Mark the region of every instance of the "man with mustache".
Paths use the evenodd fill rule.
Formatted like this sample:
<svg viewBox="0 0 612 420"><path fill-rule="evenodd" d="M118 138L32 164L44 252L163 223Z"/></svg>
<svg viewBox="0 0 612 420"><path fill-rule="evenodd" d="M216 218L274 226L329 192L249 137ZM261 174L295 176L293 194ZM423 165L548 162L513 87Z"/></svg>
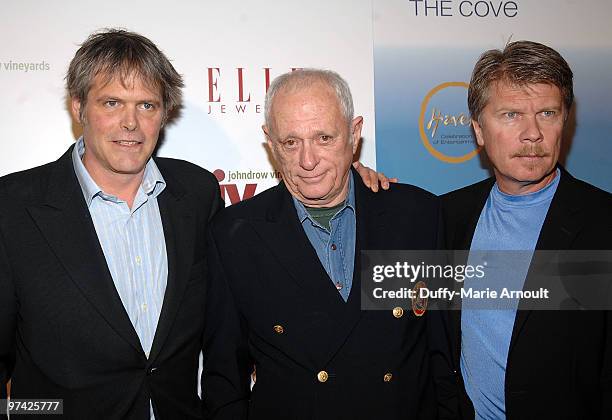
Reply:
<svg viewBox="0 0 612 420"><path fill-rule="evenodd" d="M566 61L555 50L536 42L520 41L508 44L503 50L491 50L484 53L475 65L468 93L468 103L478 145L484 148L495 177L444 195L443 202L447 246L451 249L468 249L472 251L612 250L612 195L574 178L558 163L563 133L573 101L573 74ZM612 318L609 311L551 311L521 310L516 306L502 310L484 310L467 307L470 301L463 299L463 310L436 314L449 332L450 349L447 343L438 342L433 348L439 390L452 390L456 383L464 385L457 393L447 392L441 398L451 414L458 406L463 418L492 419L600 419L612 417ZM530 272L530 259L525 259L490 281L511 280L522 289Z"/></svg>

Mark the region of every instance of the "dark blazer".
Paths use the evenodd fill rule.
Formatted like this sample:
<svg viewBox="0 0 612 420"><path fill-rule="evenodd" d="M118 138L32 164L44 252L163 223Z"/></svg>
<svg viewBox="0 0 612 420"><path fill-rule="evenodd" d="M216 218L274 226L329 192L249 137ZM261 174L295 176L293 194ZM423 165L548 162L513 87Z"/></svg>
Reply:
<svg viewBox="0 0 612 420"><path fill-rule="evenodd" d="M434 249L438 246L439 204L434 196L416 187L398 184L376 194L366 189L355 173L356 229L356 254L353 284L348 302L344 302L323 268L300 223L290 194L283 183L246 201L228 208L212 221L209 241L210 287L208 294L204 363L204 404L211 418L254 419L430 419L435 417L426 349L425 324L427 316L416 317L408 307L400 318L395 318L390 311L360 311L360 250ZM253 391L249 393L249 374L256 365L256 381ZM319 381L318 374L323 370L329 375L325 382Z"/></svg>
<svg viewBox="0 0 612 420"><path fill-rule="evenodd" d="M506 414L508 419L612 419L612 318L610 311L550 311L518 310L513 328L508 358L505 385ZM576 179L561 167L561 178L542 227L536 246L536 250L612 250L612 195ZM438 388L445 390L444 400L449 413L458 408L464 418L474 418L473 407L464 389L460 371L461 332L459 310L441 314L449 345L441 340L436 347L437 356L435 360ZM447 246L451 249L469 250L478 219L495 180L492 178L444 195L443 208Z"/></svg>
<svg viewBox="0 0 612 420"><path fill-rule="evenodd" d="M13 398L64 399L64 418L85 419L149 419L149 398L157 419L200 418L202 414L196 386L199 356L204 319L203 307L205 288L205 233L209 219L222 205L218 185L212 174L194 165L173 159L154 158L166 182L166 188L158 198L167 251L168 276L163 305L149 359L147 359L114 285L71 161L72 146L58 161L36 168L2 177L0 183L0 384L3 399L7 380L12 379L11 393Z"/></svg>

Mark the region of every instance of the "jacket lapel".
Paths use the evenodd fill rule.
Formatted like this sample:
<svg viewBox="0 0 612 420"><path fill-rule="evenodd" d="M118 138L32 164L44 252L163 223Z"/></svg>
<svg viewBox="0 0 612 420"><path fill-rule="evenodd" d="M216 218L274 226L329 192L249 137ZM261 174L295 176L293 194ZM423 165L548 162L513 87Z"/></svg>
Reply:
<svg viewBox="0 0 612 420"><path fill-rule="evenodd" d="M290 279L294 281L307 292L307 299L311 299L314 305L328 309L337 304L342 300L326 272L299 221L293 201L283 182L274 188L274 197L268 210L265 219L251 219L251 224L266 246L287 272Z"/></svg>
<svg viewBox="0 0 612 420"><path fill-rule="evenodd" d="M47 193L43 204L28 207L28 211L56 256L65 269L76 286L111 327L137 351L144 355L139 339L131 323L115 287L96 233L95 228L73 168L71 156L73 146L56 162L54 170L49 180Z"/></svg>
<svg viewBox="0 0 612 420"><path fill-rule="evenodd" d="M577 181L566 171L560 166L561 176L557 189L551 203L540 233L535 250L560 250L569 249L572 241L583 225L583 218L577 215L581 209L581 204L580 197L576 196L574 186ZM509 351L511 352L518 336L532 312L531 310L519 310L517 312L512 334ZM529 289L530 279L529 273L525 282L525 289Z"/></svg>
<svg viewBox="0 0 612 420"><path fill-rule="evenodd" d="M170 174L162 173L166 182L166 188L157 198L161 216L165 240L168 265L168 272L167 283L162 307L149 358L149 364L153 363L160 352L171 328L179 307L188 282L193 261L196 228L193 222L194 218L193 209L189 208L188 201L184 198L185 193L178 182Z"/></svg>
<svg viewBox="0 0 612 420"><path fill-rule="evenodd" d="M455 232L450 245L450 249L465 250L470 250L472 240L481 213L492 188L495 182L495 178L489 178L480 184L478 188L469 199L469 203L461 203L464 209L463 214L458 220L462 219L464 223L457 223Z"/></svg>
<svg viewBox="0 0 612 420"><path fill-rule="evenodd" d="M331 337L329 347L329 352L323 361L326 365L339 351L361 319L363 312L361 308L361 250L372 249L373 239L379 235L386 236L384 221L384 209L376 206L371 203L373 193L366 188L360 180L359 175L351 168L353 172L356 214L356 233L353 279L351 290L348 301L341 306L338 315L339 320Z"/></svg>
<svg viewBox="0 0 612 420"><path fill-rule="evenodd" d="M371 232L380 228L377 223L385 218L371 212L372 206L368 205L369 198L368 192L356 176L355 181L356 223L356 233L355 260L352 286L348 301L344 302L328 276L300 223L290 194L282 182L275 189L275 199L271 205L265 220L251 220L252 225L265 244L294 281L307 291L306 299L310 299L313 305L330 314L330 318L335 320L327 340L326 351L317 356L317 366L325 366L340 349L362 316L361 303L360 250L367 249Z"/></svg>

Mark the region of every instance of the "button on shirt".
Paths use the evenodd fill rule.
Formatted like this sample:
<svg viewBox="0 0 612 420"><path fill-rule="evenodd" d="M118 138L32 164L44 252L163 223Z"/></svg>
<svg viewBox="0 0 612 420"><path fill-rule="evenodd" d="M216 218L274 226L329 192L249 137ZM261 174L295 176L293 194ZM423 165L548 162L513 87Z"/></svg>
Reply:
<svg viewBox="0 0 612 420"><path fill-rule="evenodd" d="M324 227L311 217L304 205L294 197L294 204L301 224L310 242L315 249L319 260L336 288L345 302L348 300L352 284L354 265L356 226L354 189L352 173L349 173L349 187L346 202L330 220L330 227Z"/></svg>
<svg viewBox="0 0 612 420"><path fill-rule="evenodd" d="M74 169L85 198L94 226L116 289L147 357L149 356L160 314L167 282L168 269L166 247L161 218L157 198L164 189L166 184L154 160L150 159L146 165L142 182L137 192L131 210L126 202L101 190L91 177L83 164L81 159L85 151L84 141L81 137L75 145L72 155Z"/></svg>

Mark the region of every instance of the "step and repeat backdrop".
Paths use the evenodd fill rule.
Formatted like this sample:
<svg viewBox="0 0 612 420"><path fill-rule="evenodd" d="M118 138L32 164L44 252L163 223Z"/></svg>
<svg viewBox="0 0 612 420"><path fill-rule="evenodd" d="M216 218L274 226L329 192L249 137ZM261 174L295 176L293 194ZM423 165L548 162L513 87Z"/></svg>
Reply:
<svg viewBox="0 0 612 420"><path fill-rule="evenodd" d="M342 75L352 87L356 113L364 117L363 145L360 159L375 167L372 20L372 6L370 2L311 0L307 2L273 0L264 2L189 0L173 2L153 0L109 0L99 3L70 0L54 1L3 1L0 17L0 89L2 96L0 103L0 175L39 165L58 158L82 134L69 115L64 78L69 62L78 48L91 32L104 27L121 27L146 35L168 56L185 81L184 106L179 117L165 129L158 155L185 159L214 172L220 182L226 203L232 204L279 183L278 177L269 160L261 127L264 119L264 98L267 86L273 78L294 68L313 67L333 69Z"/></svg>
<svg viewBox="0 0 612 420"><path fill-rule="evenodd" d="M489 49L502 49L509 41L530 40L546 44L560 52L568 62L574 73L575 105L569 117L562 147L561 163L576 176L601 188L612 191L612 30L612 1L606 0L373 0L373 9L377 162L379 170L398 176L402 182L412 183L439 194L476 182L490 175L484 155L477 147L471 128L467 100L467 89L473 67L481 53Z"/></svg>
<svg viewBox="0 0 612 420"><path fill-rule="evenodd" d="M80 128L70 118L63 76L77 48L92 31L107 27L122 27L150 37L166 54L185 79L184 106L178 118L166 128L157 154L189 160L215 173L227 204L238 202L276 184L279 180L266 150L262 131L264 96L271 79L284 72L303 67L333 68L348 80L353 92L357 114L364 116L363 144L359 158L363 163L439 194L479 180L490 175L470 131L466 97L471 68L481 52L490 48L502 48L510 40L528 39L545 43L562 52L575 72L576 103L565 139L563 163L577 176L607 190L612 190L612 113L608 104L612 96L612 30L609 24L612 3L607 0L371 0L224 2L186 0L178 2L109 0L101 4L72 0L49 2L26 0L4 2L0 22L0 87L3 99L0 103L0 176L57 159L80 135Z"/></svg>

